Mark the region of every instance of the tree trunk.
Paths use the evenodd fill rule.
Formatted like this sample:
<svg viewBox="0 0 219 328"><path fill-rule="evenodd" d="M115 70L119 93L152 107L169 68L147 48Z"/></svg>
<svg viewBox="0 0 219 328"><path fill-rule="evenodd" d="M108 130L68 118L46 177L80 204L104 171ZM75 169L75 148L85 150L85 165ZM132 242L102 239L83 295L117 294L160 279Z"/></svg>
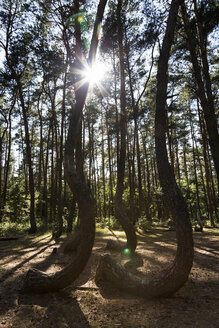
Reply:
<svg viewBox="0 0 219 328"><path fill-rule="evenodd" d="M104 138L104 131L103 118L101 115L101 144L102 162L102 175L103 193L103 217L105 220L106 216L106 187L105 170L105 155Z"/></svg>
<svg viewBox="0 0 219 328"><path fill-rule="evenodd" d="M2 154L3 148L2 146L3 140L1 136L1 126L0 128L0 196L3 196L2 195ZM1 197L0 202L0 222L2 221L3 209L3 204L2 197Z"/></svg>
<svg viewBox="0 0 219 328"><path fill-rule="evenodd" d="M170 54L170 49L173 42L174 32L180 0L172 0L168 19L167 26L158 64L157 85L156 110L155 123L155 136L157 163L161 185L168 204L175 222L177 241L177 250L175 258L172 264L162 273L148 281L144 278L137 277L127 271L119 264L112 260L110 256L106 254L101 260L97 272L96 279L97 283L101 280L107 280L120 289L127 291L133 294L147 298L169 296L176 292L187 280L193 263L193 242L191 224L188 215L187 208L180 191L176 183L172 169L168 161L165 132L167 128L166 123L165 112L167 88L167 77L168 61Z"/></svg>
<svg viewBox="0 0 219 328"><path fill-rule="evenodd" d="M149 162L147 150L146 140L145 140L147 136L143 136L143 134L141 135L142 139L143 147L146 164L146 169L147 175L146 173L147 178L147 182L145 188L146 191L147 189L147 198L145 208L146 217L148 221L148 222L152 223L152 217L150 208L151 202L151 180L150 175Z"/></svg>
<svg viewBox="0 0 219 328"><path fill-rule="evenodd" d="M60 142L59 148L59 152L58 173L58 225L57 229L56 234L58 237L62 235L63 229L63 210L62 185L62 179L63 173L62 175L63 169L62 171L63 163L63 150L64 130L64 123L66 112L65 101L66 103L66 91L67 71L67 57L66 59L65 69L64 76L63 95L62 104L62 108L61 125L60 138L59 142Z"/></svg>
<svg viewBox="0 0 219 328"><path fill-rule="evenodd" d="M208 160L207 147L207 138L206 129L201 118L201 112L198 100L197 101L198 112L199 118L199 122L202 139L202 148L204 161L205 171L206 182L207 196L207 201L209 209L209 218L211 222L212 223L214 227L213 212L212 199L211 195L210 186L211 178L209 164Z"/></svg>
<svg viewBox="0 0 219 328"><path fill-rule="evenodd" d="M9 171L10 167L11 151L12 132L11 134L12 127L11 120L11 115L9 115L9 121L8 138L8 149L7 160L5 164L6 167L5 168L4 181L4 185L2 195L2 201L3 203L2 208L4 211L5 203L6 205L6 200L8 184Z"/></svg>
<svg viewBox="0 0 219 328"><path fill-rule="evenodd" d="M201 211L199 194L199 186L197 172L196 158L195 147L195 140L194 129L192 121L192 115L190 111L189 115L190 121L190 128L192 143L192 147L193 165L195 182L196 190L196 200L197 198L196 212L197 214L195 215L199 216L201 215Z"/></svg>
<svg viewBox="0 0 219 328"><path fill-rule="evenodd" d="M214 105L211 88L211 83L209 75L207 58L205 46L202 43L201 50L204 74L202 74L198 59L196 53L195 44L191 32L190 24L188 16L186 11L186 7L184 1L182 1L181 6L184 23L188 41L188 45L189 49L195 77L197 84L197 90L198 96L201 102L209 138L209 143L211 150L213 160L217 176L218 186L219 191L219 136L217 126L217 120L214 108Z"/></svg>
<svg viewBox="0 0 219 328"><path fill-rule="evenodd" d="M111 115L111 114L106 113L106 119L107 137L107 146L108 154L109 172L109 191L110 189L109 196L109 219L110 221L110 216L114 215L113 214L113 205L112 207L113 199L113 185L112 168L111 151L111 145L110 130L109 125L110 127L111 120L111 116L110 116L108 120L108 115ZM110 227L110 223L109 221L109 225Z"/></svg>
<svg viewBox="0 0 219 328"><path fill-rule="evenodd" d="M121 136L120 149L119 156L117 164L117 185L115 199L115 216L118 220L122 226L126 234L127 240L127 247L133 252L135 251L137 244L137 240L134 228L125 211L122 204L122 200L124 187L125 161L126 159L126 142L127 134L126 111L126 107L125 84L125 76L124 57L122 39L122 24L121 20L122 0L118 0L117 11L118 33L119 52L120 72L120 82L121 80L120 89L120 104L121 108L120 119L120 130Z"/></svg>
<svg viewBox="0 0 219 328"><path fill-rule="evenodd" d="M31 145L30 146L29 129L28 122L27 113L24 101L22 88L21 84L19 80L17 80L17 86L18 88L20 101L23 115L25 133L26 153L29 172L29 181L30 201L30 228L29 232L31 233L35 233L37 229L36 225L35 216L35 198L34 181L32 164Z"/></svg>
<svg viewBox="0 0 219 328"><path fill-rule="evenodd" d="M79 89L75 90L76 101L70 113L70 120L67 141L66 139L65 158L65 177L73 194L78 204L80 221L80 242L76 256L65 268L53 274L49 274L33 269L28 271L23 288L23 292L36 293L42 293L55 291L64 288L73 282L83 270L86 265L91 253L94 241L95 233L95 227L94 204L89 188L86 182L83 170L81 139L81 122L82 112L85 102L89 85L88 83L84 83ZM90 65L94 64L98 42L98 27L102 20L107 0L100 0L98 7L97 14L93 30L88 60ZM79 23L76 21L75 26L76 48L76 69L79 64L81 57L81 40ZM79 12L79 1L75 0L75 12Z"/></svg>
<svg viewBox="0 0 219 328"><path fill-rule="evenodd" d="M75 214L76 212L76 201L74 197L73 197L70 204L69 205L68 210L69 214L68 212L67 227L67 232L72 232L73 228L73 222L76 216Z"/></svg>

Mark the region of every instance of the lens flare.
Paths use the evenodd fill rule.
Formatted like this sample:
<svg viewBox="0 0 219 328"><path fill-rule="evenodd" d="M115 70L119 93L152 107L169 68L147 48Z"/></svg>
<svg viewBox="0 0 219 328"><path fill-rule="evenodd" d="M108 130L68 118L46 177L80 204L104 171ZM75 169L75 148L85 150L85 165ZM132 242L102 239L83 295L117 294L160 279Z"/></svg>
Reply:
<svg viewBox="0 0 219 328"><path fill-rule="evenodd" d="M130 253L130 249L126 248L126 250L125 248L123 252L125 253L123 254L129 255Z"/></svg>
<svg viewBox="0 0 219 328"><path fill-rule="evenodd" d="M81 16L80 15L77 19L79 23L80 21L80 23L84 21L84 18Z"/></svg>

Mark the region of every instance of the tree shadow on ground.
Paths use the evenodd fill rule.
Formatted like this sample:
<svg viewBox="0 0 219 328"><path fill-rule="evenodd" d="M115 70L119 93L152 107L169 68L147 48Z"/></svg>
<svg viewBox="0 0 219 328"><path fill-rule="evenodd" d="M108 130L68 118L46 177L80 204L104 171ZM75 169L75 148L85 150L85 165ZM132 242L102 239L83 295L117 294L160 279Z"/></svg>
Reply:
<svg viewBox="0 0 219 328"><path fill-rule="evenodd" d="M48 243L52 241L52 239L51 238L45 242L41 243L50 237L47 236L42 238L41 238L36 241L35 240L31 240L29 236L24 236L23 240L22 237L18 240L6 241L0 244L0 260L3 260L6 256L7 258L10 256L15 254L18 256L15 256L4 262L1 263L3 264L7 264L7 263L12 261L26 253L36 250L43 246L48 245Z"/></svg>
<svg viewBox="0 0 219 328"><path fill-rule="evenodd" d="M19 311L16 316L15 322L13 322L13 328L20 327L16 325L20 317L25 327L25 317L28 322L28 314L30 314L32 322L32 327L37 328L45 328L50 327L57 328L64 327L85 328L89 328L91 327L84 314L80 307L76 297L72 296L68 291L63 291L56 293L51 293L43 295L35 295L34 298L29 295L20 295L18 299Z"/></svg>
<svg viewBox="0 0 219 328"><path fill-rule="evenodd" d="M19 290L22 285L23 278L30 265L43 271L52 269L57 270L69 260L69 256L64 258L61 247L62 239L55 246L48 237L48 245L41 239L41 244L35 240L35 255L28 253L33 242L28 243L26 239L19 246L27 251L21 254L19 261L8 266L9 274L0 286L0 315L15 328L25 327L30 328L58 328L65 327L77 328L90 327L87 317L91 323L95 321L88 314L93 311L93 318L101 311L102 321L112 318L118 316L118 322L126 322L126 315L129 321L137 312L141 312L141 324L132 319L133 325L119 325L123 328L136 328L143 327L144 313L149 313L154 319L157 315L157 320L153 326L150 322L146 327L155 328L179 327L179 322L183 323L179 328L196 327L198 322L200 327L219 328L215 326L207 325L208 312L212 318L218 316L218 302L219 286L216 277L218 270L216 262L218 249L217 236L212 239L210 234L194 234L196 250L194 265L189 280L183 287L172 299L147 301L130 295L106 285L95 292L98 296L99 304L95 298L92 306L88 296L93 293L89 288L95 287L94 278L99 256L104 253L106 239L101 234L97 234L92 256L82 274L75 283L64 290L59 292L45 295L20 295ZM131 263L133 259L118 253L113 253L114 258L121 260L128 270L135 274L137 271L139 275L149 276L168 262L175 252L174 232L166 232L162 234L156 232L149 235L141 236L133 265ZM109 322L109 326L100 324L96 327L115 327ZM85 285L87 289L80 291L79 286ZM57 255L52 252L54 245L57 249ZM87 303L83 300L82 294L86 295ZM17 257L19 249L13 249ZM202 314L197 314L200 308ZM214 272L214 276L207 275ZM159 314L155 313L159 307ZM148 318L145 314L145 323ZM4 324L5 328L11 325Z"/></svg>
<svg viewBox="0 0 219 328"><path fill-rule="evenodd" d="M0 282L3 282L4 281L16 271L20 268L24 266L23 265L30 261L36 257L40 254L45 252L45 250L49 248L52 245L48 245L43 248L42 248L37 252L27 258L11 269L6 271L7 272L0 277Z"/></svg>
<svg viewBox="0 0 219 328"><path fill-rule="evenodd" d="M23 245L21 240L17 246L16 244L16 256L11 258L9 262L10 266L8 268L6 260L2 265L0 271L0 308L0 315L6 313L10 308L14 308L13 307L23 283L24 272L26 274L28 267L27 268L28 263L34 260L35 261L45 253L49 248L55 246L51 239L47 235L47 237L39 239L36 243L36 240L27 242L26 238L24 236ZM6 246L10 246L10 242L8 242ZM2 257L2 253L0 253L0 260ZM44 242L46 238L49 241ZM34 248L30 247L34 244ZM11 251L9 256L13 254Z"/></svg>

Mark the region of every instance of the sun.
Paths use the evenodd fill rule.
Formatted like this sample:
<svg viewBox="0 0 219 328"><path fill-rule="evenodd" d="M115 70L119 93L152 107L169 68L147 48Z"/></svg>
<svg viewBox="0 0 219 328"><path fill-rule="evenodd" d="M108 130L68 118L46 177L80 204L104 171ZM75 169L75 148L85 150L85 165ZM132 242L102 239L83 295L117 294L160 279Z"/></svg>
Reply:
<svg viewBox="0 0 219 328"><path fill-rule="evenodd" d="M97 62L91 67L86 67L86 68L83 73L85 80L91 84L89 85L98 85L103 79L107 69L106 70L106 65L102 62Z"/></svg>

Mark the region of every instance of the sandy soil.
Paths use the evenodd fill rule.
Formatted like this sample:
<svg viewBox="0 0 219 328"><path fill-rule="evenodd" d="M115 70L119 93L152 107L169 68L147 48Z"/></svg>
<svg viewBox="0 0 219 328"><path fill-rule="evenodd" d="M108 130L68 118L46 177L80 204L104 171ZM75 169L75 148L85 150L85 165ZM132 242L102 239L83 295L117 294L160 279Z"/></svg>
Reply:
<svg viewBox="0 0 219 328"><path fill-rule="evenodd" d="M59 292L42 295L23 295L19 292L25 274L30 267L34 267L44 271L51 272L58 270L70 260L70 256L63 254L63 238L58 243L51 239L51 235L35 236L28 236L22 235L18 240L0 241L0 327L27 328L86 328L90 327L155 328L182 328L187 327L196 328L219 328L219 230L205 229L204 233L194 233L195 249L194 265L187 283L171 298L166 299L148 300L131 296L108 286L103 289L98 289L94 282L95 273L100 255L106 252L105 247L107 240L113 236L109 231L98 231L92 255L83 273L74 284ZM133 273L150 276L158 270L162 270L174 256L176 247L175 240L175 233L157 228L144 235L138 235L139 242L136 255L131 259L127 255L119 254L112 254ZM56 255L52 252L55 246L58 250ZM123 238L123 233L117 232L117 236Z"/></svg>

